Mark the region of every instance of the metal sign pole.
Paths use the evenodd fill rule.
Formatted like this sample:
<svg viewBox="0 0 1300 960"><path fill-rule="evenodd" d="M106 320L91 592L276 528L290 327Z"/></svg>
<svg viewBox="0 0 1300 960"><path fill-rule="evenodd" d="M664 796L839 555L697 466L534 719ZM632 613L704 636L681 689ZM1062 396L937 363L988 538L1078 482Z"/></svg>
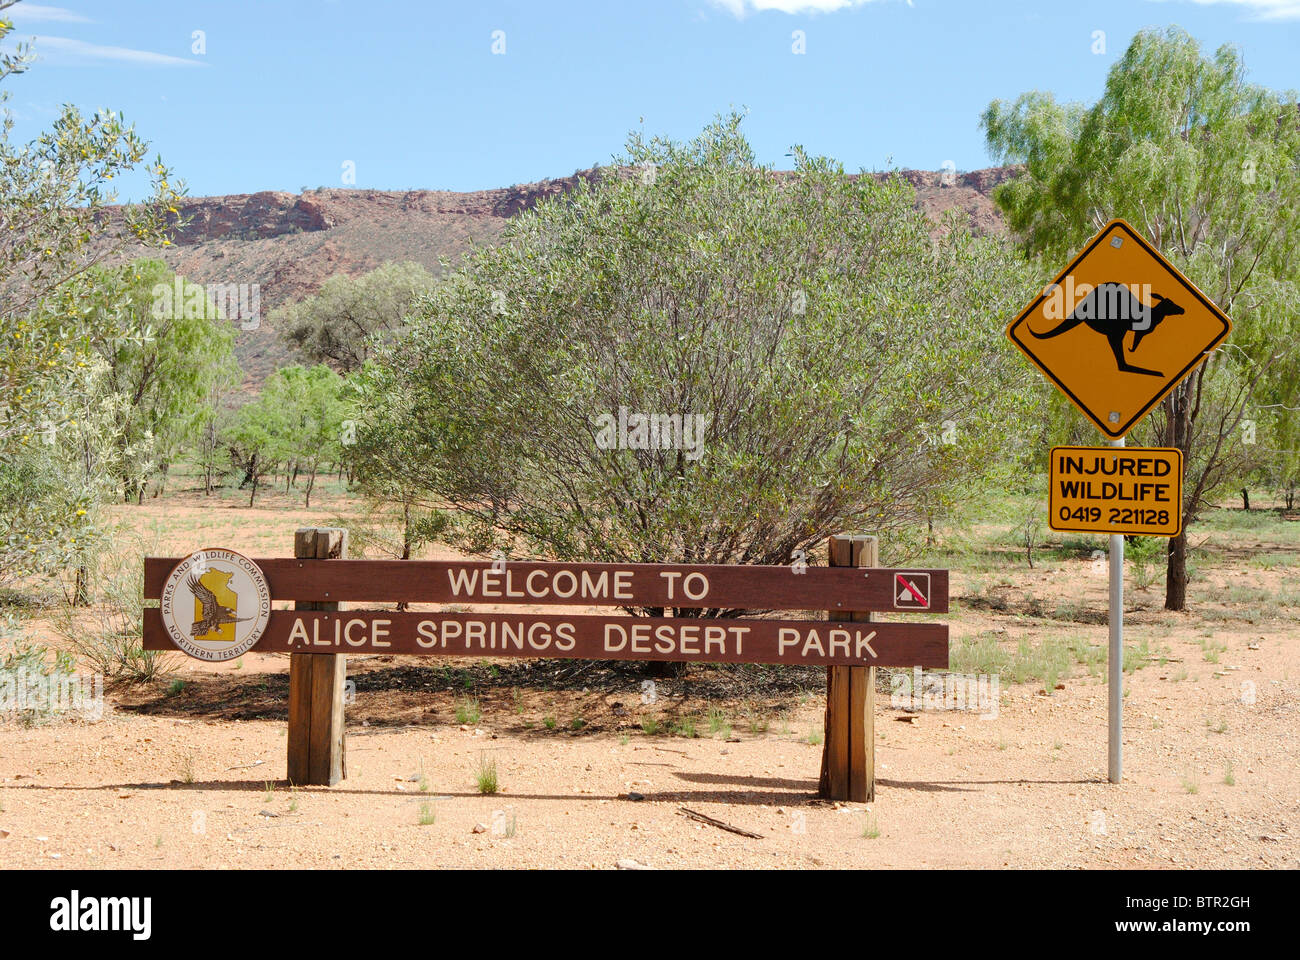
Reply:
<svg viewBox="0 0 1300 960"><path fill-rule="evenodd" d="M1124 535L1111 534L1109 545L1109 630L1108 667L1108 778L1111 783L1120 783L1122 778L1122 718L1123 696L1123 577ZM1125 437L1111 440L1111 447L1125 447Z"/></svg>

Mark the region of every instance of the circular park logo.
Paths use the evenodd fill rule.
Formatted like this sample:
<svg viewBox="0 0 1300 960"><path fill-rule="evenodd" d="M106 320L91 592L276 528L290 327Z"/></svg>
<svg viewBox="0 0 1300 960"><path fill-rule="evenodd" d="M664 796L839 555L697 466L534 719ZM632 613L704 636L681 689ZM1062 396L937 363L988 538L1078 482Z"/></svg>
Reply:
<svg viewBox="0 0 1300 960"><path fill-rule="evenodd" d="M178 648L193 657L208 661L225 661L237 658L254 646L266 628L271 610L271 599L268 584L262 571L253 561L234 551L223 548L205 548L183 559L171 572L164 585L160 602L160 614L166 632Z"/></svg>

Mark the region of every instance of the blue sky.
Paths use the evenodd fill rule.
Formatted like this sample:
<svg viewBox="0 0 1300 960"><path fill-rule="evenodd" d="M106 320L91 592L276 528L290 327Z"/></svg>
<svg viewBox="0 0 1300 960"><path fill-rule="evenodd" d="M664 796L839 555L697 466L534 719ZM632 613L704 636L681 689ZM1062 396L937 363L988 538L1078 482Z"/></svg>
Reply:
<svg viewBox="0 0 1300 960"><path fill-rule="evenodd" d="M32 38L40 59L29 72L6 82L18 139L29 139L48 126L62 102L121 110L198 195L345 185L345 163L353 163L357 188L481 189L563 175L615 156L632 128L689 139L717 112L747 107L746 131L763 161L782 166L792 143L835 158L851 169L977 167L990 164L977 124L986 103L1040 87L1068 99L1095 100L1108 70L1138 28L1178 23L1211 48L1230 41L1241 46L1254 81L1283 90L1300 86L1300 0L1104 0L1086 3L1034 0L470 0L461 3L376 0L364 4L319 0L71 0L65 5L20 3L4 13L17 24L10 41ZM143 190L138 181L125 184L127 199Z"/></svg>

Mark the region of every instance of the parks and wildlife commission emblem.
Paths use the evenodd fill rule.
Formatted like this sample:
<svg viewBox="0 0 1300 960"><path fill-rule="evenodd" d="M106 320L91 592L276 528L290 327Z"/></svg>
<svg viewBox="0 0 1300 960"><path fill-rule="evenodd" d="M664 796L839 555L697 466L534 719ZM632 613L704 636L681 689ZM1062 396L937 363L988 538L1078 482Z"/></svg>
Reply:
<svg viewBox="0 0 1300 960"><path fill-rule="evenodd" d="M253 561L229 549L208 547L185 558L171 572L164 585L160 601L160 612L165 631L176 646L189 655L206 661L224 661L237 658L253 647L266 628L271 608L269 587L262 571Z"/></svg>

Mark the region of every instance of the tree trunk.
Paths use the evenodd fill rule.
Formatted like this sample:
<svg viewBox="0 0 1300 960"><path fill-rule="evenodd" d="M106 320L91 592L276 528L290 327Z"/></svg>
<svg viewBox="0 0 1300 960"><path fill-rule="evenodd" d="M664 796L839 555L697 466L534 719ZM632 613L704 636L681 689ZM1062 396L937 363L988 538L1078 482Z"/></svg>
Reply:
<svg viewBox="0 0 1300 960"><path fill-rule="evenodd" d="M258 477L256 472L253 477L249 506L252 507L253 505L258 485Z"/></svg>
<svg viewBox="0 0 1300 960"><path fill-rule="evenodd" d="M307 509L310 507L310 498L314 485L316 470L312 469L309 474L305 492L305 499L304 508Z"/></svg>
<svg viewBox="0 0 1300 960"><path fill-rule="evenodd" d="M410 560L412 549L411 520L411 510L409 502L403 501L403 544L401 560ZM402 601L397 604L397 611L406 611L410 607L406 601Z"/></svg>
<svg viewBox="0 0 1300 960"><path fill-rule="evenodd" d="M1159 446L1176 447L1182 451L1184 463L1191 464L1192 426L1192 405L1191 390L1193 382L1198 384L1205 371L1203 366L1195 376L1177 386L1165 399L1166 422ZM1186 569L1187 525L1189 521L1190 505L1196 502L1196 492L1185 495L1182 506L1184 522L1182 534L1171 539L1168 547L1165 609L1180 611L1186 609L1186 595L1187 573Z"/></svg>
<svg viewBox="0 0 1300 960"><path fill-rule="evenodd" d="M89 574L86 566L82 564L76 569L73 599L73 607L84 607L89 606L89 592L88 588Z"/></svg>
<svg viewBox="0 0 1300 960"><path fill-rule="evenodd" d="M1241 491L1243 503L1243 507L1246 512L1250 512L1251 508L1250 505L1248 489L1243 487Z"/></svg>
<svg viewBox="0 0 1300 960"><path fill-rule="evenodd" d="M1185 530L1177 536L1170 539L1168 553L1165 610L1184 610L1186 605L1187 569L1186 564L1187 534Z"/></svg>

